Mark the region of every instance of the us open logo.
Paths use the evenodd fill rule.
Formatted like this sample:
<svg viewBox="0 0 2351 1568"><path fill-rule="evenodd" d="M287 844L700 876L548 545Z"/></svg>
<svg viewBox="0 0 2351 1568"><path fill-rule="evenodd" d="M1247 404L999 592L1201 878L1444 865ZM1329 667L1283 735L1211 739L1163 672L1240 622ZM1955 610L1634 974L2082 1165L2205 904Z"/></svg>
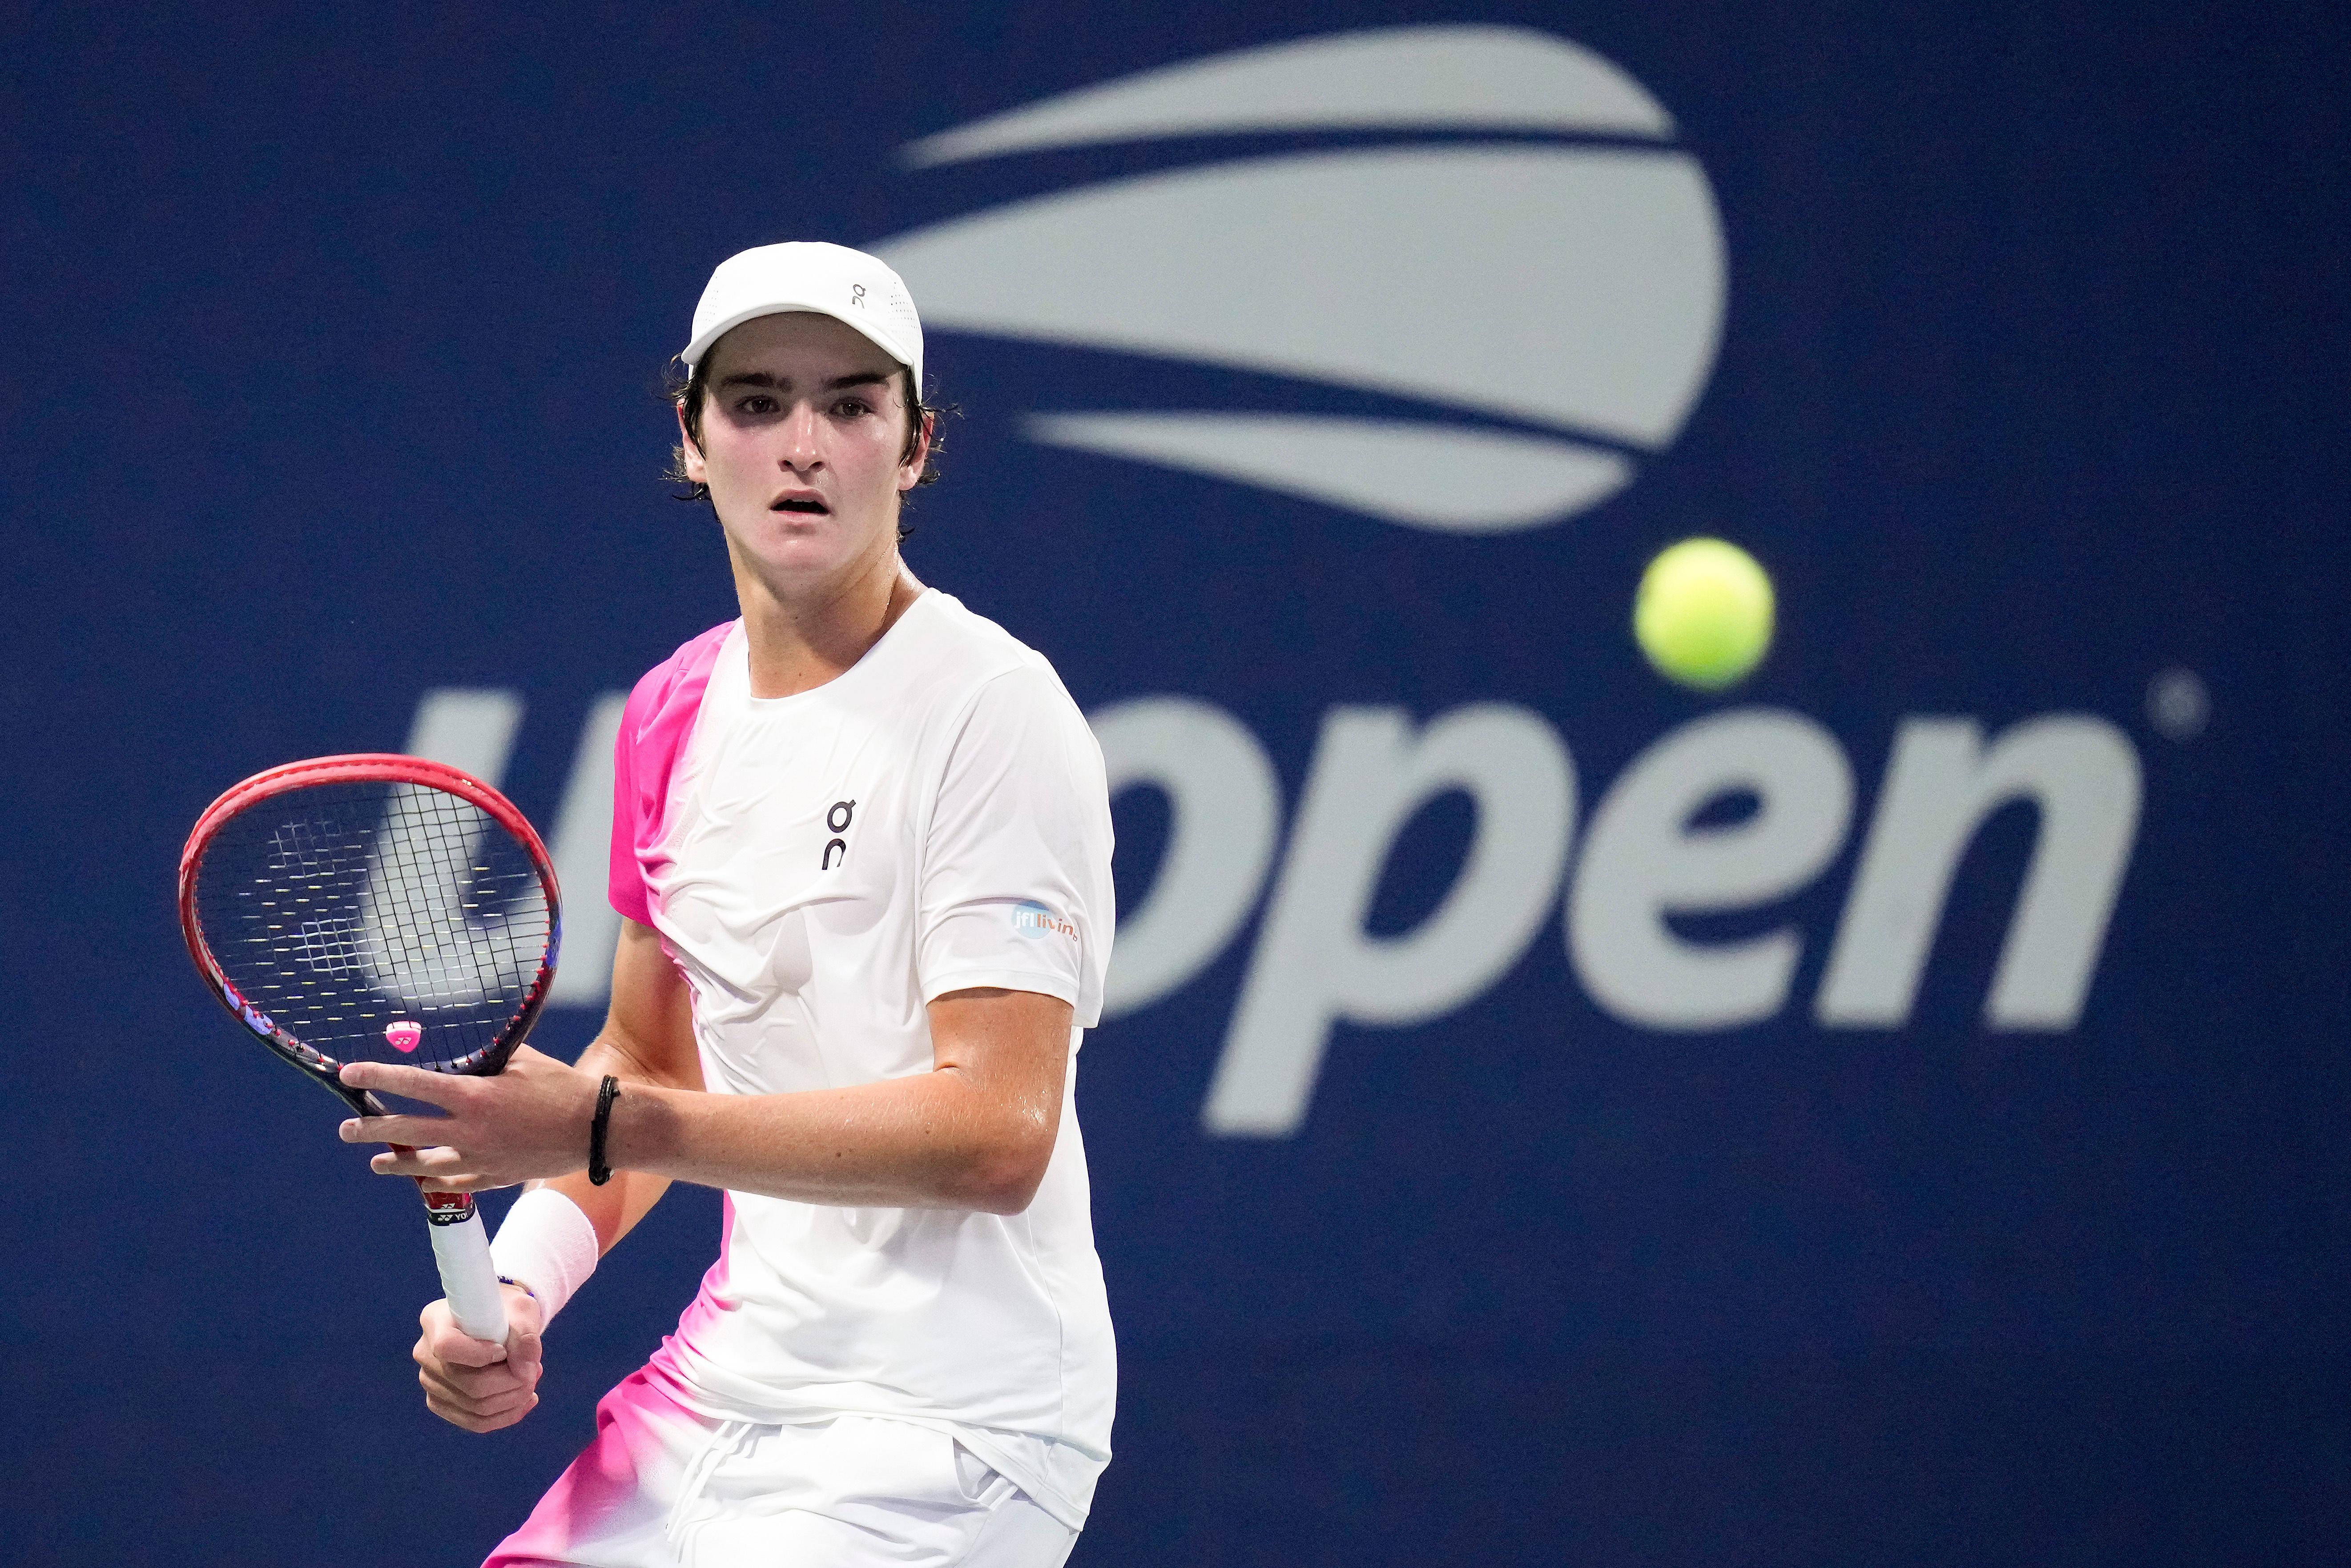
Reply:
<svg viewBox="0 0 2351 1568"><path fill-rule="evenodd" d="M1710 185L1663 107L1625 71L1573 42L1519 26L1433 25L1324 36L1179 64L1049 99L913 143L904 160L922 168L1057 149L1225 135L1320 134L1326 145L1139 174L1008 204L870 246L908 280L932 329L1112 350L1255 372L1394 402L1395 415L1187 409L1033 410L1023 430L1035 442L1217 476L1416 528L1475 535L1554 524L1606 500L1674 441L1712 371L1724 313L1727 267Z"/></svg>

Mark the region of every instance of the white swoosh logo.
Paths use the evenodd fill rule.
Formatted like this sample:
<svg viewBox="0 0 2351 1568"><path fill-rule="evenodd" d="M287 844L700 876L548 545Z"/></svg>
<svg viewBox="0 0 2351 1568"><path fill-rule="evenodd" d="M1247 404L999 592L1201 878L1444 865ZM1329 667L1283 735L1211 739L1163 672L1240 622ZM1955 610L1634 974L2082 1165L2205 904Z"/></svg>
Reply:
<svg viewBox="0 0 2351 1568"><path fill-rule="evenodd" d="M1332 505L1401 524L1463 533L1507 532L1548 522L1562 511L1585 509L1616 492L1633 478L1632 464L1614 455L1553 439L1418 422L1283 415L1113 413L1031 415L1024 433L1042 444L1135 459L1232 479Z"/></svg>
<svg viewBox="0 0 2351 1568"><path fill-rule="evenodd" d="M1221 476L1412 526L1473 533L1535 527L1593 506L1631 480L1636 458L1670 444L1706 383L1721 331L1726 267L1711 192L1695 158L1667 147L1468 144L1330 151L1239 160L1110 182L1008 204L872 246L910 280L929 327L1165 357L1383 393L1541 428L1510 432L1458 422L1221 413L1052 413L1027 424L1035 440ZM1560 123L1666 134L1671 126L1630 80L1581 49L1514 28L1410 28L1297 44L1189 66L1048 103L916 145L929 162L1119 135L1252 127L1250 94L1319 80L1324 115L1364 111L1369 84L1386 78L1424 118L1433 99L1477 86L1467 66L1514 62L1491 112L1526 117L1545 104ZM1433 35L1454 73L1421 71ZM1177 113L1184 90L1205 91L1187 120ZM1321 80L1318 50L1347 67Z"/></svg>
<svg viewBox="0 0 2351 1568"><path fill-rule="evenodd" d="M909 165L926 166L1040 150L1180 135L1311 129L1437 129L1573 131L1670 139L1676 131L1670 117L1637 82L1603 57L1563 39L1526 28L1495 26L1428 26L1374 30L1289 42L1173 66L1065 95L917 141L903 152Z"/></svg>

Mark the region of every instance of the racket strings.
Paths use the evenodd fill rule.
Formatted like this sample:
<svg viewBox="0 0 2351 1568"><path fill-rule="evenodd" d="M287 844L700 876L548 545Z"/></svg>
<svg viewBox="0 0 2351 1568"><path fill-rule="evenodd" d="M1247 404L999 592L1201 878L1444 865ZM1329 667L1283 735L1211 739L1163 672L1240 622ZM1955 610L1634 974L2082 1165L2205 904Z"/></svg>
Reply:
<svg viewBox="0 0 2351 1568"><path fill-rule="evenodd" d="M495 818L460 797L423 785L369 782L311 786L269 798L222 825L204 853L196 885L197 919L204 943L233 988L292 1037L334 1061L382 1060L450 1070L469 1068L498 1040L527 1001L552 937L550 913L532 856ZM395 1021L419 1025L422 1036L403 1051L384 1032Z"/></svg>

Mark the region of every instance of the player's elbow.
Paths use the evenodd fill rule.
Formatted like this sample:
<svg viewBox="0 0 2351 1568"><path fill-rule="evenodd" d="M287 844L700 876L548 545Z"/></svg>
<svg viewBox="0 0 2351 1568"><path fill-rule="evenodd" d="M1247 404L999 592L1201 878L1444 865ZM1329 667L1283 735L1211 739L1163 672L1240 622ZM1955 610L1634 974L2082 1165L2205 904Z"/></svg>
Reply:
<svg viewBox="0 0 2351 1568"><path fill-rule="evenodd" d="M1054 1129L1023 1123L992 1137L973 1152L960 1174L955 1198L956 1206L1007 1217L1024 1212L1034 1199L1050 1165L1054 1141Z"/></svg>

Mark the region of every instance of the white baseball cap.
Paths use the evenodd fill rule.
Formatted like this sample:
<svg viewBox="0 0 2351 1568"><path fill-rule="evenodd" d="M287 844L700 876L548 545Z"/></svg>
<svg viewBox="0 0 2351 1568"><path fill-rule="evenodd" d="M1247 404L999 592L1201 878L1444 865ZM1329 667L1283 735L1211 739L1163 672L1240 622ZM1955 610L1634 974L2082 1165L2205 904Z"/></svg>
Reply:
<svg viewBox="0 0 2351 1568"><path fill-rule="evenodd" d="M890 267L869 254L825 242L790 242L756 247L733 255L716 268L695 311L691 340L679 357L691 371L723 334L749 319L771 314L807 311L828 315L858 330L891 357L912 370L919 393L923 367L923 337L920 320L905 284Z"/></svg>

